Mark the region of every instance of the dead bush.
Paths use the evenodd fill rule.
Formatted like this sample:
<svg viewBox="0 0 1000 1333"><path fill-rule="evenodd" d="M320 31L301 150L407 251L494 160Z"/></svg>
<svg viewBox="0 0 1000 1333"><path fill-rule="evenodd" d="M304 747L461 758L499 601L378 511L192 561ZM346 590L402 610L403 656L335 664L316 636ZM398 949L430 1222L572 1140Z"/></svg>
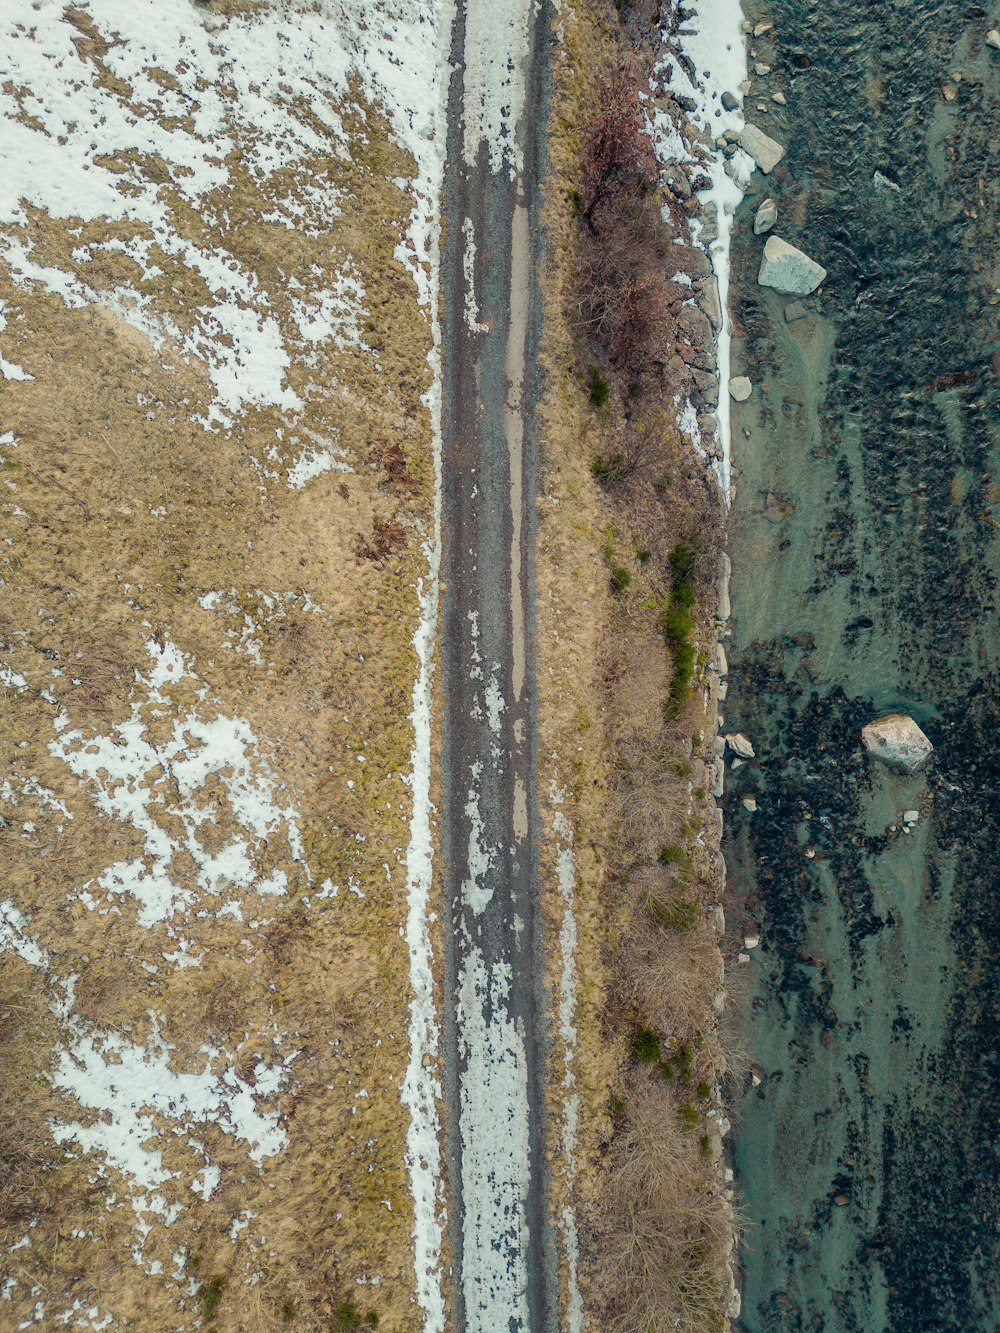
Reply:
<svg viewBox="0 0 1000 1333"><path fill-rule="evenodd" d="M612 1146L607 1201L612 1220L606 1238L604 1273L610 1299L605 1327L618 1333L720 1333L726 1324L722 1312L731 1224L719 1208L704 1166L703 1136L697 1134L698 1113L687 1104L677 1109L668 1091L655 1085L655 1073L629 1097L627 1126L616 1138Z"/></svg>
<svg viewBox="0 0 1000 1333"><path fill-rule="evenodd" d="M357 534L354 550L355 556L380 564L395 552L401 550L406 545L406 531L397 518L376 518L373 523L372 537L368 539L361 533Z"/></svg>
<svg viewBox="0 0 1000 1333"><path fill-rule="evenodd" d="M593 225L595 212L610 198L642 194L656 180L658 169L639 93L644 81L643 67L635 56L626 56L619 64L606 66L597 77L598 100L594 116L584 128L582 137L581 190L582 213L588 224Z"/></svg>

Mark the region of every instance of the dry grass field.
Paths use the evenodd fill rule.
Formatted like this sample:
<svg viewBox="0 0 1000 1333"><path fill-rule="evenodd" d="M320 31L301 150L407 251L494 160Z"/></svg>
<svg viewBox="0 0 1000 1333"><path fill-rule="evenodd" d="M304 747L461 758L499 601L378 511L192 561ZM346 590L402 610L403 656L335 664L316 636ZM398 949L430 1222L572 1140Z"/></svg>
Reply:
<svg viewBox="0 0 1000 1333"><path fill-rule="evenodd" d="M408 231L416 166L361 77L312 72L318 6L162 5L162 28L129 21L126 6L94 1L13 23L8 49L25 80L3 85L10 137L29 162L0 229L0 467L3 485L0 626L0 858L5 870L0 926L0 1326L263 1329L420 1326L413 1302L412 1207L405 1163L408 966L405 927L414 632L432 500L430 324L419 304ZM253 67L256 23L279 25L287 70L265 94ZM59 150L67 172L45 175Z"/></svg>

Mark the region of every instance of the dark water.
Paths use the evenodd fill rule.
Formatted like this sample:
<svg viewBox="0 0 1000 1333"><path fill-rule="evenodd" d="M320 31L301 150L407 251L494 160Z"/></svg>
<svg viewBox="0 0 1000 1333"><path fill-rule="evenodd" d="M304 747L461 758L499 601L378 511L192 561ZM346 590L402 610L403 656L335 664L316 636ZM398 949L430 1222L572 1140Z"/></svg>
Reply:
<svg viewBox="0 0 1000 1333"><path fill-rule="evenodd" d="M735 625L726 729L748 732L761 760L727 776L730 883L761 927L745 1034L762 1081L739 1102L735 1161L747 1219L743 1329L860 1333L1000 1329L998 1166L1000 937L1000 621L1000 432L997 411L1000 347L996 234L1000 55L983 44L1000 11L941 0L776 0L767 10L746 5L748 18L773 20L776 32L752 45L773 70L747 100L747 114L788 146L788 161L742 207L734 252L735 371L751 374L755 394L734 412L737 490L732 533ZM751 236L752 211L766 191L779 202L777 233L820 260L831 273L808 318L785 323L785 299L755 285L762 239ZM859 748L860 726L888 709L911 712L937 747L931 768L911 779L871 767ZM789 104L758 116L753 106L780 88ZM940 87L956 69L963 76L950 103ZM902 811L920 811L912 832L902 832ZM758 813L745 812L741 796L756 796ZM876 170L900 189L874 183Z"/></svg>

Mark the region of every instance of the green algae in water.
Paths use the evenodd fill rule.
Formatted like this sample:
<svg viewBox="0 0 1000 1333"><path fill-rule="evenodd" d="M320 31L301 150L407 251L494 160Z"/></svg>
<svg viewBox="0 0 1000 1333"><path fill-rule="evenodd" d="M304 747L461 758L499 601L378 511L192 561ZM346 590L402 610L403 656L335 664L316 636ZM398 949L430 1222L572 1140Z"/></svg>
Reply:
<svg viewBox="0 0 1000 1333"><path fill-rule="evenodd" d="M752 45L773 70L760 87L786 93L787 107L772 106L765 128L788 147L787 159L741 207L733 253L736 359L760 388L734 411L736 494L732 525L734 633L727 728L749 733L762 762L731 774L727 799L729 881L763 929L745 1031L763 1081L741 1100L735 1154L749 1226L744 1252L744 1329L862 1333L932 1329L990 1333L999 1327L997 1144L1000 1116L997 846L1000 842L1000 628L995 600L1000 563L1000 445L996 409L1000 337L990 267L995 260L999 54L983 44L990 21L976 7L924 0L915 3L780 2L746 11L776 28ZM830 275L805 318L786 323L783 298L755 285L762 238L752 237L752 212L766 191L779 202L777 233L823 263ZM889 708L912 713L937 747L928 772L911 778L870 766L859 748L860 726ZM739 797L753 794L759 811L749 817ZM950 103L941 94L946 79L958 90Z"/></svg>

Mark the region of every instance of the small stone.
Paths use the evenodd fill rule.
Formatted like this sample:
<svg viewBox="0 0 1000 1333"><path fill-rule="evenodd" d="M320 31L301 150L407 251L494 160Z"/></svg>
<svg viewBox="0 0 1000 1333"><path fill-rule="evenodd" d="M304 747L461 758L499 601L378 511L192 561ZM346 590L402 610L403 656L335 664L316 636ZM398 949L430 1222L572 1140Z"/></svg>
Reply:
<svg viewBox="0 0 1000 1333"><path fill-rule="evenodd" d="M1000 30L993 29L988 32L986 39L986 44L995 49L1000 50Z"/></svg>
<svg viewBox="0 0 1000 1333"><path fill-rule="evenodd" d="M952 103L956 100L958 93L958 88L956 84L950 81L946 81L941 87L942 96L947 103Z"/></svg>
<svg viewBox="0 0 1000 1333"><path fill-rule="evenodd" d="M751 1073L751 1081L753 1086L757 1087L761 1085L762 1079L760 1075L756 1070Z"/></svg>
<svg viewBox="0 0 1000 1333"><path fill-rule="evenodd" d="M759 946L760 940L759 934L747 934L744 939L744 948L747 950L751 950L756 948Z"/></svg>
<svg viewBox="0 0 1000 1333"><path fill-rule="evenodd" d="M836 1206L841 1207L848 1205L849 1197L841 1193L839 1193L833 1197L833 1202Z"/></svg>
<svg viewBox="0 0 1000 1333"><path fill-rule="evenodd" d="M735 111L740 105L739 100L734 93L727 90L722 93L721 98L722 106L728 111Z"/></svg>
<svg viewBox="0 0 1000 1333"><path fill-rule="evenodd" d="M771 235L765 245L757 283L794 295L809 295L827 278L827 270L813 260L803 252L777 236Z"/></svg>
<svg viewBox="0 0 1000 1333"><path fill-rule="evenodd" d="M916 823L919 819L919 811L915 809L911 809L903 812L903 821L909 823Z"/></svg>
<svg viewBox="0 0 1000 1333"><path fill-rule="evenodd" d="M750 813L755 813L758 808L757 799L751 796L742 797L741 803L746 810Z"/></svg>
<svg viewBox="0 0 1000 1333"><path fill-rule="evenodd" d="M763 173L768 174L775 168L785 155L784 147L768 136L758 127L749 121L741 131L738 142L743 149L748 152Z"/></svg>
<svg viewBox="0 0 1000 1333"><path fill-rule="evenodd" d="M738 964L745 965L750 962L750 955L744 952L740 952L737 957Z"/></svg>
<svg viewBox="0 0 1000 1333"><path fill-rule="evenodd" d="M774 26L773 22L763 21L755 24L752 31L754 37L759 37L772 30Z"/></svg>
<svg viewBox="0 0 1000 1333"><path fill-rule="evenodd" d="M744 759L755 759L755 752L752 743L744 733L729 733L724 738L729 747L735 754Z"/></svg>
<svg viewBox="0 0 1000 1333"><path fill-rule="evenodd" d="M757 61L755 64L755 73L759 76L765 76L771 72L771 66Z"/></svg>
<svg viewBox="0 0 1000 1333"><path fill-rule="evenodd" d="M710 911L710 917L713 927L718 935L723 935L725 931L725 914L722 905L717 905Z"/></svg>
<svg viewBox="0 0 1000 1333"><path fill-rule="evenodd" d="M793 301L785 305L783 312L785 321L790 323L808 316L809 312L808 308L802 301Z"/></svg>
<svg viewBox="0 0 1000 1333"><path fill-rule="evenodd" d="M731 769L735 771L744 765L745 761L741 757L736 757L731 762Z"/></svg>
<svg viewBox="0 0 1000 1333"><path fill-rule="evenodd" d="M730 379L728 385L730 396L737 402L742 402L747 400L751 396L752 390L752 384L749 378L745 376L737 376Z"/></svg>
<svg viewBox="0 0 1000 1333"><path fill-rule="evenodd" d="M913 719L907 715L896 713L887 715L868 724L862 730L861 737L864 748L872 758L909 773L915 772L926 763L933 751L933 745Z"/></svg>
<svg viewBox="0 0 1000 1333"><path fill-rule="evenodd" d="M726 651L724 646L720 641L715 648L714 661L717 670L720 677L724 677L728 675L728 661Z"/></svg>
<svg viewBox="0 0 1000 1333"><path fill-rule="evenodd" d="M787 100L785 96L782 92L778 91L771 94L771 100L778 105L784 106L787 104Z"/></svg>
<svg viewBox="0 0 1000 1333"><path fill-rule="evenodd" d="M816 855L816 852L814 847L810 845L804 849L804 855L809 859L814 859Z"/></svg>
<svg viewBox="0 0 1000 1333"><path fill-rule="evenodd" d="M768 197L761 202L755 214L753 228L755 235L761 235L771 230L777 221L778 213L777 205L773 198Z"/></svg>
<svg viewBox="0 0 1000 1333"><path fill-rule="evenodd" d="M897 183L880 171L876 169L873 174L873 184L877 190L889 190L897 193L901 193L901 187Z"/></svg>
<svg viewBox="0 0 1000 1333"><path fill-rule="evenodd" d="M745 94L749 93L752 85L750 80L747 79L740 82L738 86L739 91Z"/></svg>

